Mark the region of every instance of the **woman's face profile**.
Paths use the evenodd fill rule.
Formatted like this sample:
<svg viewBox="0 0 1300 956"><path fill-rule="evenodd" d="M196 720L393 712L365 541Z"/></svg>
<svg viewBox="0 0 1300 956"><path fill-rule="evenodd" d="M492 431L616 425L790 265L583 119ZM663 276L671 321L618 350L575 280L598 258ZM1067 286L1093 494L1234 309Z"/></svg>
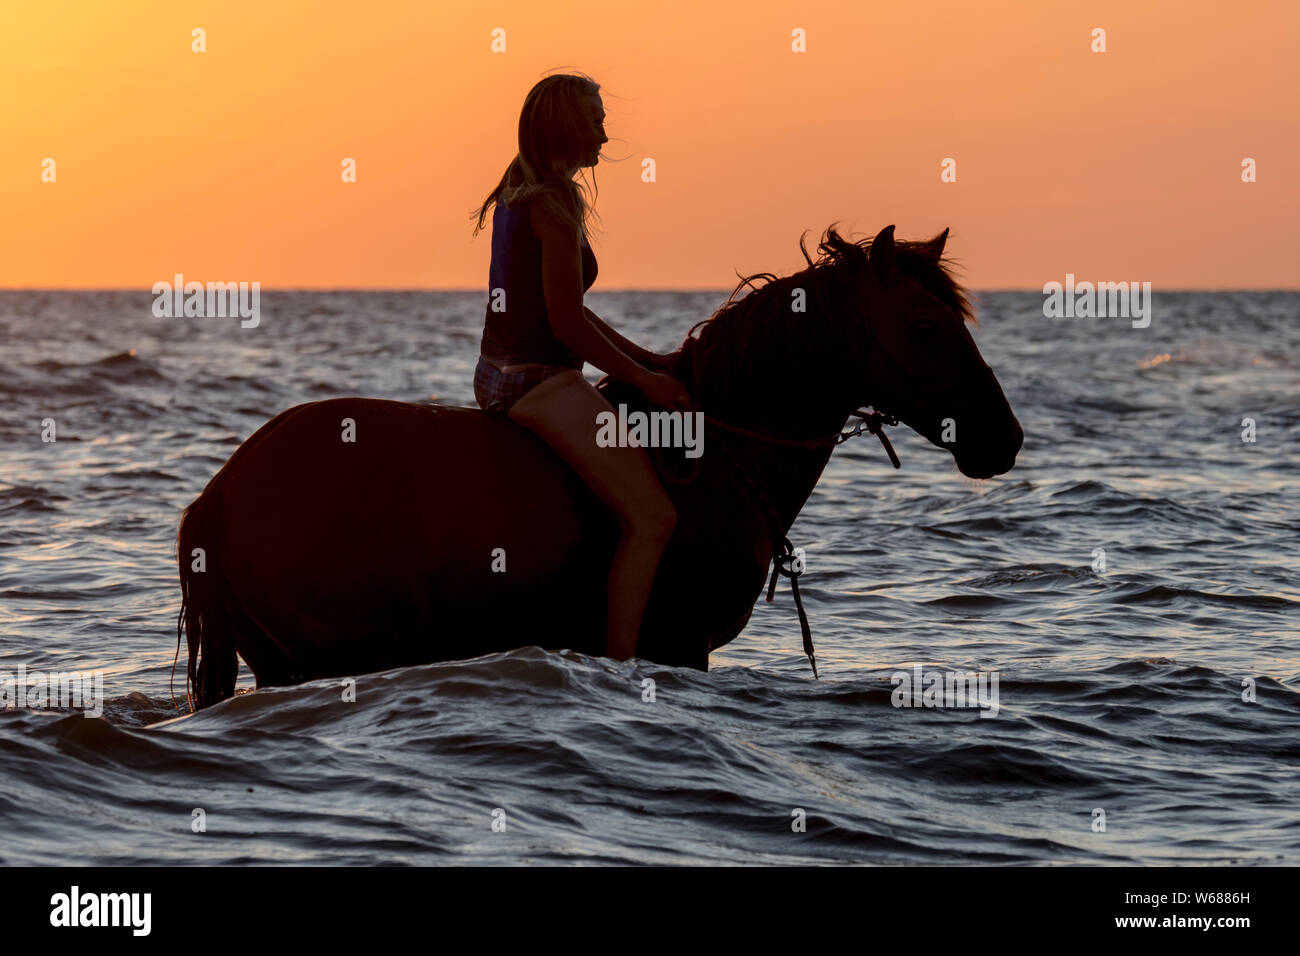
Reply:
<svg viewBox="0 0 1300 956"><path fill-rule="evenodd" d="M584 151L585 161L579 165L593 167L598 164L600 148L609 140L604 131L605 110L601 98L597 93L583 98L582 103L592 130L591 138Z"/></svg>

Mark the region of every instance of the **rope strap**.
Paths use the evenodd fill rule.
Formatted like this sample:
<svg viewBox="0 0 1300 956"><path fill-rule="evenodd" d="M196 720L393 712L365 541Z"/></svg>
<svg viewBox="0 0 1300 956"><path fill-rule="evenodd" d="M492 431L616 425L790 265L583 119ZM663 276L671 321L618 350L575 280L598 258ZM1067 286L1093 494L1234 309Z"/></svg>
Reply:
<svg viewBox="0 0 1300 956"><path fill-rule="evenodd" d="M796 556L790 540L783 536L781 546L776 549L773 556L773 570L766 600L772 603L778 574L788 577L791 581L792 592L800 622L805 653L809 660L815 679L819 679L810 627L802 602L798 582L799 576L803 573L803 569L794 567Z"/></svg>
<svg viewBox="0 0 1300 956"><path fill-rule="evenodd" d="M887 415L877 411L867 412L859 410L851 414L861 419L850 431L839 434L834 440L837 445L861 433L864 429L875 435L881 442L895 470L901 468L901 463L887 435L883 430L885 426L895 426L900 423L895 416Z"/></svg>
<svg viewBox="0 0 1300 956"><path fill-rule="evenodd" d="M799 577L805 569L795 566L796 557L792 543L784 534L778 513L763 489L724 442L722 446L732 464L768 510L779 544L774 544L771 579L768 587L766 601L773 602L778 575L789 578L802 632L804 651L810 663L815 679L819 679L810 627L799 589ZM851 414L860 420L850 431L808 439L784 439L743 428L707 415L703 417L708 426L768 444L810 450L829 445L833 447L866 431L875 435L881 442L895 469L901 468L901 463L884 430L884 426L894 426L899 423L896 417L879 412L858 410ZM672 485L683 486L693 483L699 475L701 459L695 459L687 476L681 477L670 474L665 467L660 449L654 447L652 451L661 479Z"/></svg>

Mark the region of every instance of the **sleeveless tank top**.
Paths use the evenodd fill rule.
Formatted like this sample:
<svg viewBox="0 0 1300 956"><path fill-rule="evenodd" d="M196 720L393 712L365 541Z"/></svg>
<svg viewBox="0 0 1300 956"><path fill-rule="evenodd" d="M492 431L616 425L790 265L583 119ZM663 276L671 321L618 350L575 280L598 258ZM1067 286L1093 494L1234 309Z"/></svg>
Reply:
<svg viewBox="0 0 1300 956"><path fill-rule="evenodd" d="M554 336L547 314L542 283L541 242L532 229L528 205L514 210L499 201L494 207L488 301L480 350L484 357L501 365L533 363L581 369L584 361ZM594 253L584 238L581 245L583 292L594 283L598 268ZM497 294L492 290L504 290L504 311L492 311Z"/></svg>

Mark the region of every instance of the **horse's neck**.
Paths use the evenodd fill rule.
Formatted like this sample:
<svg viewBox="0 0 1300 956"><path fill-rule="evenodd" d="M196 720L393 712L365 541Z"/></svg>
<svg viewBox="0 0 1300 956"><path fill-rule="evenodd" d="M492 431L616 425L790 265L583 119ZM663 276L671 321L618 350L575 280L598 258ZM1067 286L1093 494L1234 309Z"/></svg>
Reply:
<svg viewBox="0 0 1300 956"><path fill-rule="evenodd" d="M829 446L813 450L767 446L745 457L750 474L767 495L779 518L782 532L788 532L814 489L829 460L833 447Z"/></svg>
<svg viewBox="0 0 1300 956"><path fill-rule="evenodd" d="M787 441L828 439L841 429L859 403L843 395L833 394L838 372L795 376L803 382L783 381L779 373L758 371L754 377L765 381L733 382L727 397L720 395L702 405L705 414L752 432ZM716 442L725 442L737 461L764 492L779 515L783 532L789 529L815 487L835 447L830 443L813 448L797 447L714 429L708 437ZM751 398L735 400L738 395Z"/></svg>

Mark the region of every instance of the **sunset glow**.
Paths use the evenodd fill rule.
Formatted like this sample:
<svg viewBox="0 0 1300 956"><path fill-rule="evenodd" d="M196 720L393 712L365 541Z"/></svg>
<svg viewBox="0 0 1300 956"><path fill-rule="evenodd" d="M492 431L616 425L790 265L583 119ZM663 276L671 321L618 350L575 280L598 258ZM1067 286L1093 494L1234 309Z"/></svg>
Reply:
<svg viewBox="0 0 1300 956"><path fill-rule="evenodd" d="M923 238L951 226L950 250L975 288L1036 288L1067 273L1178 288L1297 288L1295 224L1300 218L1297 36L1300 11L1294 4L953 2L890 5L745 3L553 4L250 2L8 2L0 13L0 68L6 141L0 156L0 188L9 227L0 241L0 287L146 287L177 272L200 279L260 281L265 288L480 288L487 282L489 234L471 238L470 213L494 186L513 154L522 97L543 72L585 71L604 86L609 142L598 171L600 290L624 288L730 288L739 272L800 268L799 235L814 237L834 221L861 235L896 222L900 238ZM940 182L943 159L956 160L956 182ZM207 53L190 50L195 27L205 29ZM341 162L357 162L357 183L341 181ZM1257 182L1242 182L1244 158L1257 161ZM1097 27L1106 29L1106 53L1089 49ZM807 53L791 51L794 29L806 31ZM57 181L42 182L44 159L56 160ZM641 181L644 157L655 161L656 182ZM494 28L506 30L506 52L492 51Z"/></svg>

